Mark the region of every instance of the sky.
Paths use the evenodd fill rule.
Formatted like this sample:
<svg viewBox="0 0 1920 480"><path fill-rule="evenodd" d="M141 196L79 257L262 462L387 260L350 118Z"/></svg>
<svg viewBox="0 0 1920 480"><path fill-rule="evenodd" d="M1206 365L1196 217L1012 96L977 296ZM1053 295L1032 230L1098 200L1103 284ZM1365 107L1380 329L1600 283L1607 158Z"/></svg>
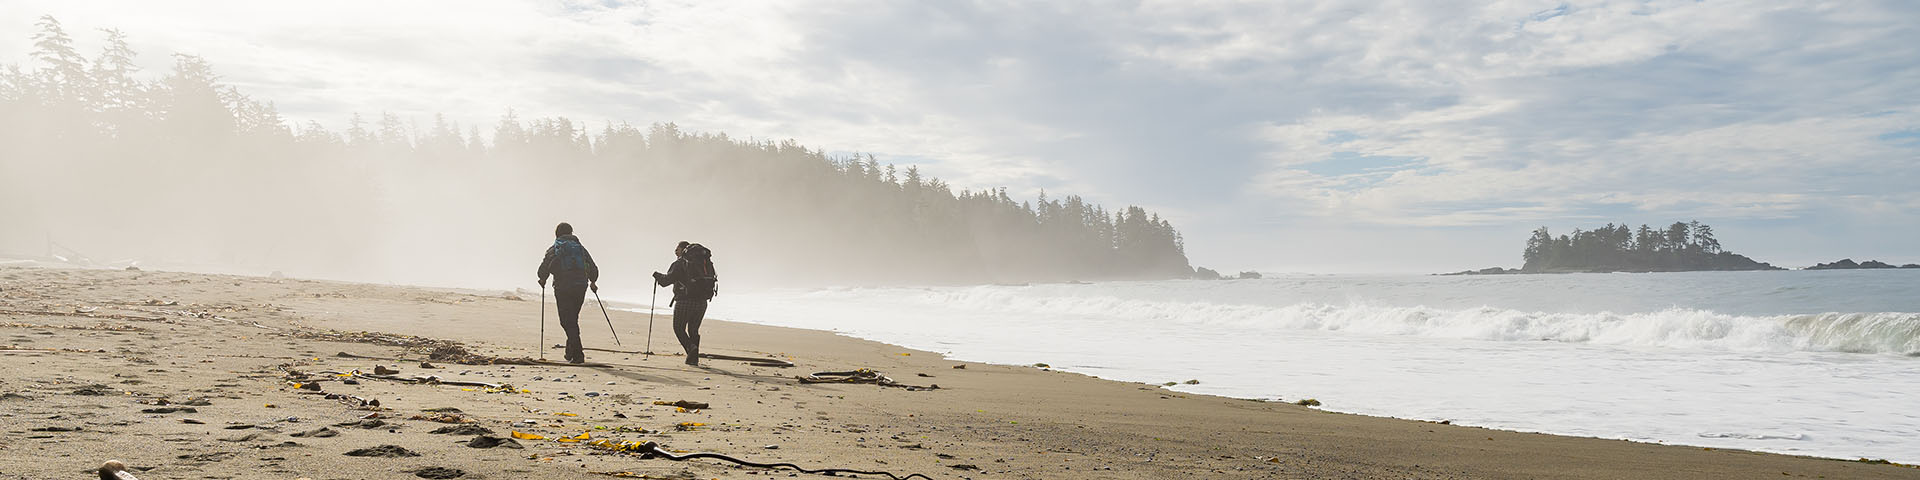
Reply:
<svg viewBox="0 0 1920 480"><path fill-rule="evenodd" d="M276 105L292 123L319 122L338 132L355 111L372 118L387 111L426 127L436 114L486 131L511 107L521 118L563 116L588 122L677 123L685 130L799 142L825 151L871 153L883 163L910 164L962 188L1005 187L1018 196L1077 194L1107 206L1139 205L1160 213L1182 231L1193 264L1228 272L1426 273L1518 264L1528 232L1543 225L1558 233L1612 223L1661 225L1694 219L1711 225L1727 249L1778 265L1798 267L1845 257L1920 264L1920 22L1920 3L1907 1L1617 1L911 2L343 1L339 2L10 0L0 4L0 63L25 63L38 17L58 17L83 52L97 53L106 27L127 33L148 76L163 74L175 53L202 55L230 85Z"/></svg>

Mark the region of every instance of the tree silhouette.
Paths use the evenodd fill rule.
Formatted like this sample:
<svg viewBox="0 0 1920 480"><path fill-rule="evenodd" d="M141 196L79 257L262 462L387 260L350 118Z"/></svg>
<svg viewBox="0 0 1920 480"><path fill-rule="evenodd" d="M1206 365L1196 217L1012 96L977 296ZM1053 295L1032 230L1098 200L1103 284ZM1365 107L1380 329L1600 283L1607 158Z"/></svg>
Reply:
<svg viewBox="0 0 1920 480"><path fill-rule="evenodd" d="M1568 272L1727 270L1759 270L1776 268L1724 250L1708 225L1695 221L1686 223L1675 222L1666 229L1657 231L1643 224L1635 230L1623 225L1610 224L1591 231L1576 229L1569 235L1553 237L1545 226L1535 229L1527 240L1523 253L1523 272Z"/></svg>
<svg viewBox="0 0 1920 480"><path fill-rule="evenodd" d="M388 269L373 244L399 222L378 220L397 215L416 218L510 206L514 200L481 197L499 191L570 192L638 213L629 225L606 227L608 232L665 243L692 234L734 239L728 250L763 271L791 273L814 281L1008 281L1093 278L1171 278L1191 275L1182 237L1169 220L1135 205L1113 211L1077 196L1041 194L1036 200L1016 200L1005 188L959 189L913 166L895 167L870 154L830 155L792 140L743 140L720 133L687 132L671 122L638 127L620 121L591 125L564 117L525 118L510 108L490 127L490 145L480 131L435 114L423 129L411 119L383 111L372 121L355 112L338 134L315 120L290 127L272 102L256 100L225 84L202 57L176 53L172 67L153 83L140 80L135 51L120 31L104 30L107 45L91 63L77 52L57 19L41 18L29 67L7 65L0 77L0 224L36 226L0 230L0 246L29 244L37 231L179 232L153 236L124 256L185 255L195 260L236 262L254 259L325 258L312 269ZM74 198L48 179L84 178L99 188L152 191L137 203L113 203L107 198ZM487 233L488 227L463 225L457 227Z"/></svg>

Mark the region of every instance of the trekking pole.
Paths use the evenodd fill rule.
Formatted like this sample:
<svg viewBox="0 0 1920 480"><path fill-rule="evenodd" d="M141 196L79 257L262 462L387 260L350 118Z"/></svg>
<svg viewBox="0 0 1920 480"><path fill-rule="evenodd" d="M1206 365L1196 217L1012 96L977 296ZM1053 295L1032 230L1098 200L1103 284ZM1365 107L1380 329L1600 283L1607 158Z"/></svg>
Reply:
<svg viewBox="0 0 1920 480"><path fill-rule="evenodd" d="M544 283L542 283L541 311L540 338L540 342L536 349L539 353L540 360L544 360L544 319L546 299L546 287Z"/></svg>
<svg viewBox="0 0 1920 480"><path fill-rule="evenodd" d="M653 328L655 314L654 310L657 303L657 294L659 286L656 282L654 286L651 300L649 306L649 325L647 346L644 352L645 355L652 355L650 346Z"/></svg>
<svg viewBox="0 0 1920 480"><path fill-rule="evenodd" d="M604 303L597 294L597 290L593 291L596 301L603 313L603 317L606 319L617 345L621 345L617 335L617 331L614 327L604 307Z"/></svg>

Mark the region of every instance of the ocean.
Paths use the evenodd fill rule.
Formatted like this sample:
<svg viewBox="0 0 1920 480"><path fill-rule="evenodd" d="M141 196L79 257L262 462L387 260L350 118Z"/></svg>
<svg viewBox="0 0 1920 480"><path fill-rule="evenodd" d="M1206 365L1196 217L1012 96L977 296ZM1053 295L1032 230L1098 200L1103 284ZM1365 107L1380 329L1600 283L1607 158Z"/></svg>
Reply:
<svg viewBox="0 0 1920 480"><path fill-rule="evenodd" d="M908 288L839 288L728 293L712 303L711 318L822 330L944 354L956 360L1018 365L1034 364L1116 380L1163 384L1176 391L1290 402L1313 397L1325 410L1534 432L1854 459L1860 457L1920 464L1920 337L1920 270L1855 270L1471 276L1284 275L1255 280L1120 282Z"/></svg>

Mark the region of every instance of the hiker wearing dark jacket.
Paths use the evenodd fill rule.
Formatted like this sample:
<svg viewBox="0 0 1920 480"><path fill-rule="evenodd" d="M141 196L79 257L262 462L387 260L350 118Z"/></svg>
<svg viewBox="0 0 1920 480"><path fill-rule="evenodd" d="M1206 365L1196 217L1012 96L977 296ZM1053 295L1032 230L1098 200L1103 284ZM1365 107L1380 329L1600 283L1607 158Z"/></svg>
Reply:
<svg viewBox="0 0 1920 480"><path fill-rule="evenodd" d="M560 324L567 336L565 359L571 363L585 363L585 357L579 332L578 317L588 290L597 291L598 270L590 255L573 232L572 226L564 222L557 225L555 232L556 239L547 251L538 271L538 282L545 288L549 275L553 279Z"/></svg>
<svg viewBox="0 0 1920 480"><path fill-rule="evenodd" d="M674 331L687 355L685 363L689 365L698 365L700 335L698 331L707 309L709 300L715 295L717 278L711 259L711 252L702 245L681 241L675 249L676 259L665 274L653 272L656 281L659 286L672 286L674 296L671 302L674 308L672 316Z"/></svg>

